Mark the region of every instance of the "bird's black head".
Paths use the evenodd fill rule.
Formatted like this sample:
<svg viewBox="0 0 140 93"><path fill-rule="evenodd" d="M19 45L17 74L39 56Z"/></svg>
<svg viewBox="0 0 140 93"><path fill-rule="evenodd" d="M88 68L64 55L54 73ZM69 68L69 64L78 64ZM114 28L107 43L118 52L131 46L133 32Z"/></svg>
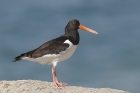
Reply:
<svg viewBox="0 0 140 93"><path fill-rule="evenodd" d="M65 35L68 36L69 40L74 44L77 45L79 42L80 37L79 36L78 29L80 28L82 30L86 30L84 31L90 32L96 34L97 34L99 33L91 29L86 27L86 26L81 25L79 21L76 19L72 19L74 20L70 20L66 26L65 29Z"/></svg>
<svg viewBox="0 0 140 93"><path fill-rule="evenodd" d="M66 29L69 30L76 30L76 32L79 28L80 22L76 19L72 19L74 20L70 20L67 25L65 29L66 31Z"/></svg>

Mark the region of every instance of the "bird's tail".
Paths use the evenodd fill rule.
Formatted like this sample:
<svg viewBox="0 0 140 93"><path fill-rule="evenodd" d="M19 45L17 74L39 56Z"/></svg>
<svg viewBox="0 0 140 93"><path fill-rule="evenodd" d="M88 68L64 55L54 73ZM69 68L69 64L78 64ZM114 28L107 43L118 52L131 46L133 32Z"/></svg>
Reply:
<svg viewBox="0 0 140 93"><path fill-rule="evenodd" d="M12 62L20 61L23 57L26 57L26 53L24 53L19 56L15 57L13 61Z"/></svg>

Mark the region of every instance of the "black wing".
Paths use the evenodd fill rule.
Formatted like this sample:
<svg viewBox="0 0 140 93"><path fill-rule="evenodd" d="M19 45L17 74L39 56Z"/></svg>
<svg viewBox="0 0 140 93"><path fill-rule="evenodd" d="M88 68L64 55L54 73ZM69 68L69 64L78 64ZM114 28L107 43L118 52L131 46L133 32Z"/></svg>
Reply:
<svg viewBox="0 0 140 93"><path fill-rule="evenodd" d="M68 39L67 36L62 36L60 37L59 37L55 39L49 41L45 43L36 49L28 52L26 53L24 53L14 59L13 62L21 60L23 57L28 57L33 58L42 57L43 55L50 54L59 54L61 51L65 51L69 46L69 44L63 42L66 42L64 41Z"/></svg>

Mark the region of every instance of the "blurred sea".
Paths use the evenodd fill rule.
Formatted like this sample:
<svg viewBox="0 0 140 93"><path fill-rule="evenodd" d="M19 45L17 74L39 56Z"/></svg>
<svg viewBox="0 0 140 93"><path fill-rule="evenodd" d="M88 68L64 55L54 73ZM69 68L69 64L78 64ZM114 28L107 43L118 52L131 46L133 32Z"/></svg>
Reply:
<svg viewBox="0 0 140 93"><path fill-rule="evenodd" d="M124 90L133 93L140 93L140 0L68 0L58 0L60 1L52 0L1 0L0 3L0 80L15 80L30 79L46 81L52 82L51 69L52 65L42 65L36 62L22 61L15 63L11 62L14 58L20 54L36 48L47 41L57 37L64 34L64 29L69 20L74 19L80 20L80 23L86 26L99 32L100 34L96 35L79 30L80 36L80 43L78 47L73 56L69 59L65 61L58 64L57 69L58 78L63 82L65 82L72 86L78 86L98 88L111 88Z"/></svg>

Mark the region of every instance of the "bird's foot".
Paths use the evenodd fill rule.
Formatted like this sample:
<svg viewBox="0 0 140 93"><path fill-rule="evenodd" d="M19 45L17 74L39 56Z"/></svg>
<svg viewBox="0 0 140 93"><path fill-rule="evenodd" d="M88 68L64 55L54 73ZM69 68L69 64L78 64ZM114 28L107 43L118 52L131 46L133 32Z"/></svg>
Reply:
<svg viewBox="0 0 140 93"><path fill-rule="evenodd" d="M57 87L61 87L68 86L68 84L66 83L58 82L54 82L54 83Z"/></svg>

